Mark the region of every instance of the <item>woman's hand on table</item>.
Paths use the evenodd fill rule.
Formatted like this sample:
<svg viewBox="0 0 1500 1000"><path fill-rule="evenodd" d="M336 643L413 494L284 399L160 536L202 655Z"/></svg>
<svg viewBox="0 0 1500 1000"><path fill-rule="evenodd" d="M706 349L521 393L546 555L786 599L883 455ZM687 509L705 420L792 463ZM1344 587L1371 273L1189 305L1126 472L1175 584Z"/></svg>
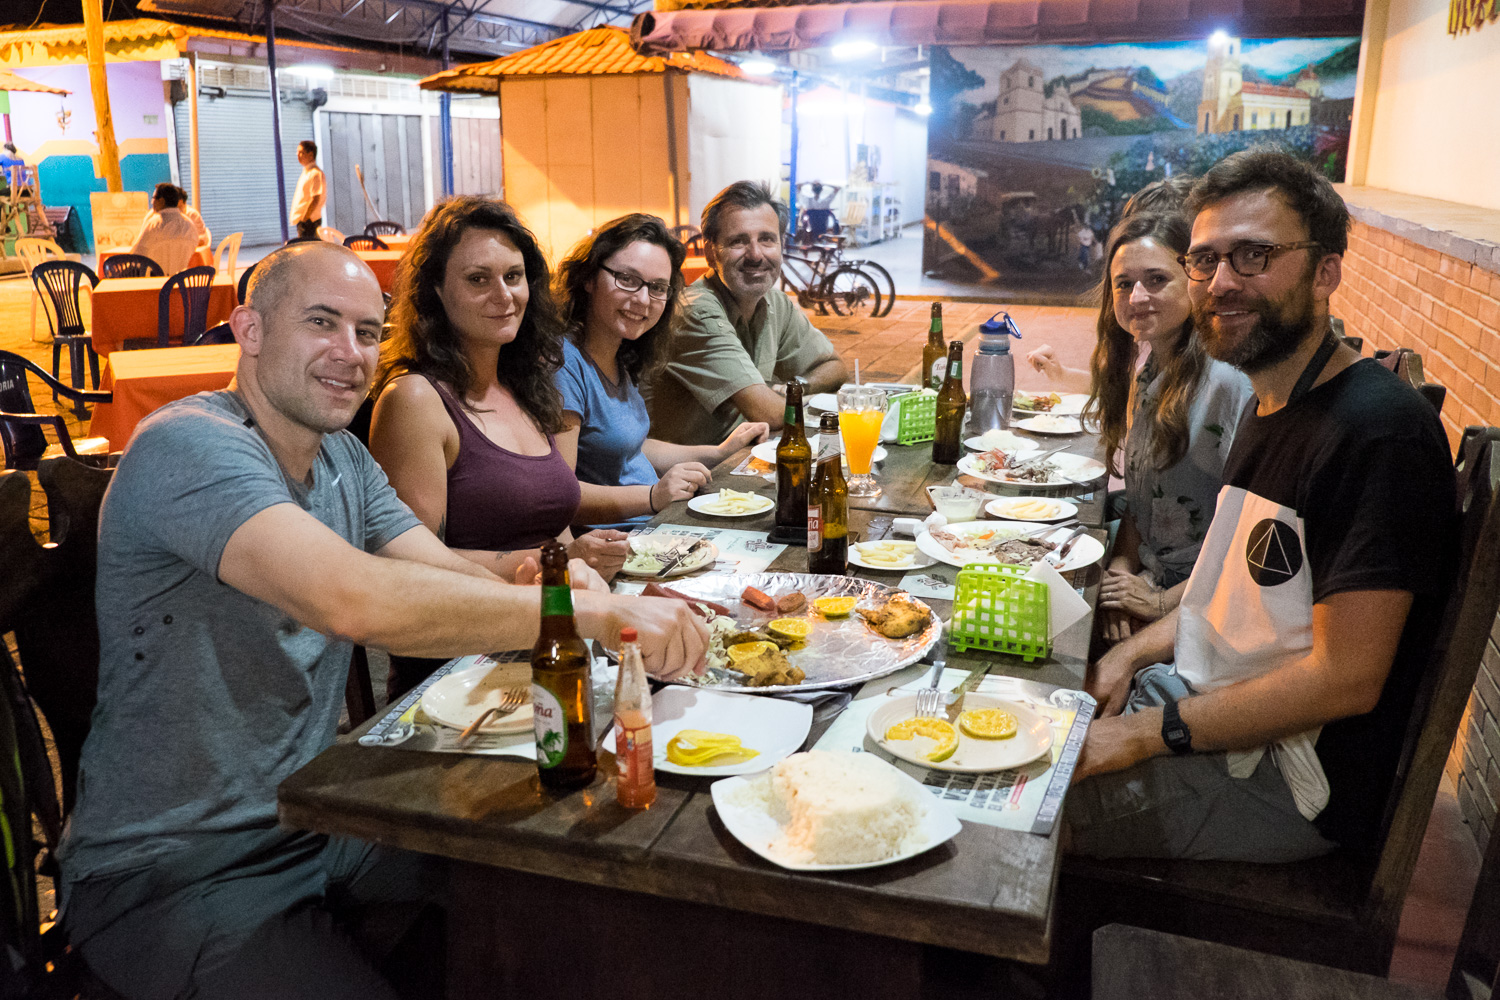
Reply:
<svg viewBox="0 0 1500 1000"><path fill-rule="evenodd" d="M1026 361L1036 370L1054 381L1064 374L1065 369L1057 359L1054 349L1049 345L1044 344L1030 351L1026 356Z"/></svg>
<svg viewBox="0 0 1500 1000"><path fill-rule="evenodd" d="M569 559L570 586L574 590L610 593L610 586L591 566L579 559ZM540 584L540 567L535 557L527 556L517 567L513 576L513 583L519 586L531 586Z"/></svg>
<svg viewBox="0 0 1500 1000"><path fill-rule="evenodd" d="M1161 592L1140 575L1112 568L1106 571L1099 593L1099 607L1109 611L1122 612L1142 621L1149 622L1159 619L1165 612Z"/></svg>
<svg viewBox="0 0 1500 1000"><path fill-rule="evenodd" d="M743 448L767 440L769 433L769 424L762 422L745 422L735 427L718 448L720 462L725 460Z"/></svg>
<svg viewBox="0 0 1500 1000"><path fill-rule="evenodd" d="M1128 613L1115 609L1102 609L1101 614L1101 634L1106 641L1112 644L1117 643L1129 638L1134 633L1134 621Z"/></svg>
<svg viewBox="0 0 1500 1000"><path fill-rule="evenodd" d="M692 498L700 490L708 484L711 478L711 471L700 462L684 462L671 466L651 488L650 499L651 506L655 512L661 512L673 502Z"/></svg>
<svg viewBox="0 0 1500 1000"><path fill-rule="evenodd" d="M613 579L629 556L630 550L627 533L611 529L599 529L579 535L568 547L571 562L581 561L605 580Z"/></svg>

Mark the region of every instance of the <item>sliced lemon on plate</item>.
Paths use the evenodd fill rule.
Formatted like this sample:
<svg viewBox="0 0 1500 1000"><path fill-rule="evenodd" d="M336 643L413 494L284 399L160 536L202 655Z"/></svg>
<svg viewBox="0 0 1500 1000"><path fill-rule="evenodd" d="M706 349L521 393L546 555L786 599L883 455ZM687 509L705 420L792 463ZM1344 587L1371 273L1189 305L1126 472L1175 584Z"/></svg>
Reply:
<svg viewBox="0 0 1500 1000"><path fill-rule="evenodd" d="M903 721L890 727L885 734L885 739L889 741L904 741L920 736L933 740L937 744L933 750L926 755L926 759L935 762L941 762L951 757L958 747L958 733L951 724L944 720L930 717L920 717Z"/></svg>
<svg viewBox="0 0 1500 1000"><path fill-rule="evenodd" d="M817 612L828 618L847 616L854 608L857 602L857 598L852 596L825 596L814 599L814 607Z"/></svg>
<svg viewBox="0 0 1500 1000"><path fill-rule="evenodd" d="M767 627L770 632L787 639L797 641L805 640L809 636L812 626L807 620L799 618L780 618L770 622Z"/></svg>
<svg viewBox="0 0 1500 1000"><path fill-rule="evenodd" d="M773 643L761 640L738 643L730 646L725 650L731 664L735 664L747 659L754 658L763 651L775 651L778 647Z"/></svg>
<svg viewBox="0 0 1500 1000"><path fill-rule="evenodd" d="M982 739L1001 739L1013 737L1017 731L1018 724L1016 716L1000 708L984 708L964 711L958 717L959 727L965 735Z"/></svg>

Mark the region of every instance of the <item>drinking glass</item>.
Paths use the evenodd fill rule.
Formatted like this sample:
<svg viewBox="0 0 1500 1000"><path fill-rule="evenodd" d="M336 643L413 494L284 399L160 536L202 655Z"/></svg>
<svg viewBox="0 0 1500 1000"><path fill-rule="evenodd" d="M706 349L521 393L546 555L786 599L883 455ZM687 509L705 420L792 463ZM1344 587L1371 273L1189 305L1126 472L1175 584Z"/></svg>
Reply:
<svg viewBox="0 0 1500 1000"><path fill-rule="evenodd" d="M852 497L878 497L882 490L871 473L872 456L879 440L882 422L889 405L887 395L880 389L857 385L844 387L838 393L840 431L851 476L847 480L848 495Z"/></svg>

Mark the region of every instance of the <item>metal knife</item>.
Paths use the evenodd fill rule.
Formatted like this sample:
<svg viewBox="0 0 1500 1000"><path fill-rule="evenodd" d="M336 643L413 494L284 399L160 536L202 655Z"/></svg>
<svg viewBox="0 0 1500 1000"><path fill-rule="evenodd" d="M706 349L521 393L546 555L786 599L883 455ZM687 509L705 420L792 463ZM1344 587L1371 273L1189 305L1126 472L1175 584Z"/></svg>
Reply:
<svg viewBox="0 0 1500 1000"><path fill-rule="evenodd" d="M977 679L987 674L992 664L987 661L973 668L964 679L953 690L950 694L946 712L947 718L950 723L956 722L958 716L963 710L964 701L971 684L977 684Z"/></svg>
<svg viewBox="0 0 1500 1000"><path fill-rule="evenodd" d="M699 537L684 549L664 560L663 566L655 575L658 579L663 578L674 569L690 555L705 544L705 539Z"/></svg>

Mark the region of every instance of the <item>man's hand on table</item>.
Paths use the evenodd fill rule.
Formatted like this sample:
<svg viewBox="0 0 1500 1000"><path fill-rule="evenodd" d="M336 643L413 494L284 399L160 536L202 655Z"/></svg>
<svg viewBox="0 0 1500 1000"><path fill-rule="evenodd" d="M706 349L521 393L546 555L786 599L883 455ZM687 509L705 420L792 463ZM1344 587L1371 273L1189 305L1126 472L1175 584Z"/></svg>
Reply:
<svg viewBox="0 0 1500 1000"><path fill-rule="evenodd" d="M769 435L769 424L762 422L744 422L735 427L718 448L720 462L726 460L742 448L765 441Z"/></svg>
<svg viewBox="0 0 1500 1000"><path fill-rule="evenodd" d="M1088 667L1085 679L1084 690L1096 699L1098 705L1097 718L1118 715L1123 710L1136 669L1132 658L1125 653L1123 646L1116 646Z"/></svg>
<svg viewBox="0 0 1500 1000"><path fill-rule="evenodd" d="M1097 719L1090 725L1073 778L1077 782L1094 775L1124 770L1140 762L1167 752L1161 739L1162 711L1154 708L1130 714Z"/></svg>
<svg viewBox="0 0 1500 1000"><path fill-rule="evenodd" d="M600 529L587 532L577 537L568 547L571 561L582 560L605 580L611 579L619 572L630 553L628 533L611 529Z"/></svg>
<svg viewBox="0 0 1500 1000"><path fill-rule="evenodd" d="M701 674L705 669L710 636L706 623L693 612L688 602L671 598L614 596L589 594L579 595L575 605L581 634L605 643L612 648L617 644L620 628L635 627L647 674L662 680L676 679L691 672Z"/></svg>
<svg viewBox="0 0 1500 1000"><path fill-rule="evenodd" d="M711 471L700 462L684 462L671 466L651 488L650 501L655 511L659 513L673 502L692 498L700 490L708 484L711 478Z"/></svg>

